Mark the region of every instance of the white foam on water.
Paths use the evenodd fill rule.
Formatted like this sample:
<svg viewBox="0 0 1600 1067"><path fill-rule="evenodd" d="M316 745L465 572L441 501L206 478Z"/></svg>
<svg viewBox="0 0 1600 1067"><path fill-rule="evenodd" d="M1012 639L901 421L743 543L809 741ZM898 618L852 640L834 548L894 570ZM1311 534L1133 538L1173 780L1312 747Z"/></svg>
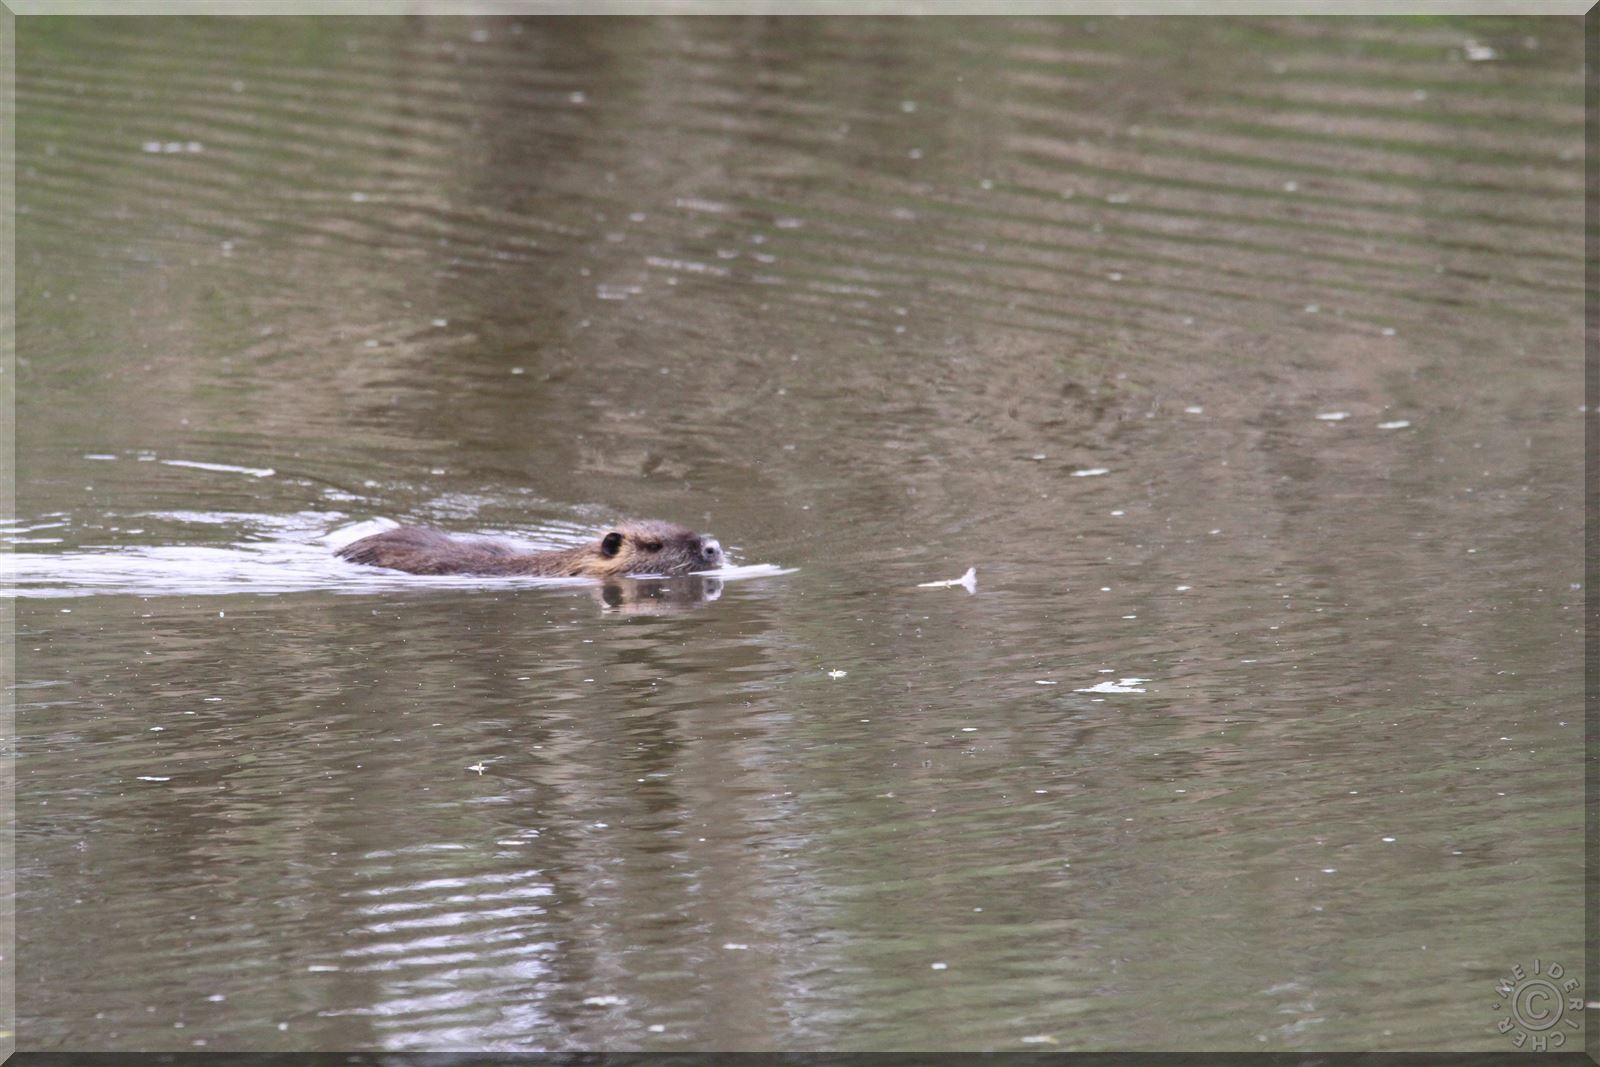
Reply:
<svg viewBox="0 0 1600 1067"><path fill-rule="evenodd" d="M1148 678L1126 677L1114 682L1107 680L1090 687L1075 689L1074 692L1091 693L1146 693L1146 689L1142 687L1142 683L1149 682Z"/></svg>
<svg viewBox="0 0 1600 1067"><path fill-rule="evenodd" d="M196 461L166 459L158 461L167 466L184 467L217 472L238 473L260 478L273 476L277 471L270 468L254 468L224 464Z"/></svg>
<svg viewBox="0 0 1600 1067"><path fill-rule="evenodd" d="M59 552L19 551L0 554L0 596L35 598L66 598L90 595L131 595L149 597L255 594L269 595L320 590L343 594L368 594L407 590L511 589L531 587L583 587L596 585L593 579L519 576L504 577L416 575L346 562L333 555L338 547L399 525L388 519L375 519L338 525L343 516L310 511L286 515L251 515L238 513L169 511L140 516L210 528L228 526L253 539L230 545L132 545ZM794 574L795 569L765 563L729 566L697 573L730 582ZM562 547L535 543L530 548Z"/></svg>

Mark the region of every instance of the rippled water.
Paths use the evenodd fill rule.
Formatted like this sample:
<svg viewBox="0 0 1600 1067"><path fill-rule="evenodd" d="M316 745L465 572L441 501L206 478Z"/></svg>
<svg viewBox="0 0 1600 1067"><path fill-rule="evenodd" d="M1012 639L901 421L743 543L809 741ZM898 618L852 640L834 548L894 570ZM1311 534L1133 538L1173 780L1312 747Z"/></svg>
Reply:
<svg viewBox="0 0 1600 1067"><path fill-rule="evenodd" d="M17 618L20 1044L51 1049L1500 1048L1493 983L1517 963L1582 960L1581 609L1582 49L1576 20L1133 20L31 19L19 23L19 486L10 575ZM389 519L561 545L618 515L664 517L716 533L742 567L696 586L413 580L341 564L327 549Z"/></svg>

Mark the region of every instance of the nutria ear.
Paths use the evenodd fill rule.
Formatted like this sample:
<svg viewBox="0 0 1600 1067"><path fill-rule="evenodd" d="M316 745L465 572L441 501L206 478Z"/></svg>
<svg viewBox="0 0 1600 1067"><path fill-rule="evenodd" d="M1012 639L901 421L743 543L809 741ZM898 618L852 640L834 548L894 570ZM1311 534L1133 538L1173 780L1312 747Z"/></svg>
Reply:
<svg viewBox="0 0 1600 1067"><path fill-rule="evenodd" d="M619 551L623 541L623 535L616 531L611 531L605 535L601 542L601 554L607 558L614 557Z"/></svg>

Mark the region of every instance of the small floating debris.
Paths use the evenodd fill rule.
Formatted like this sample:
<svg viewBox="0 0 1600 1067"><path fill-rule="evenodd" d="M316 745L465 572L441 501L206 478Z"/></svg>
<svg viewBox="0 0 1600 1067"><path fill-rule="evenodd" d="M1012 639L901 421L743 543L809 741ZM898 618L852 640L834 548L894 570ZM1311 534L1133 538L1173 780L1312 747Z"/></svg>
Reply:
<svg viewBox="0 0 1600 1067"><path fill-rule="evenodd" d="M137 780L151 782L167 782L171 780L171 777L157 776L137 776Z"/></svg>
<svg viewBox="0 0 1600 1067"><path fill-rule="evenodd" d="M205 470L209 471L244 474L254 477L261 478L273 476L276 472L271 468L253 468L224 464L182 460L159 460L162 464L167 465Z"/></svg>
<svg viewBox="0 0 1600 1067"><path fill-rule="evenodd" d="M1144 693L1148 691L1141 686L1150 679L1133 677L1126 677L1114 682L1107 680L1090 687L1075 689L1074 692L1089 693Z"/></svg>
<svg viewBox="0 0 1600 1067"><path fill-rule="evenodd" d="M728 204L716 201L690 197L680 197L674 199L674 206L687 210L706 213L727 213L732 209Z"/></svg>
<svg viewBox="0 0 1600 1067"><path fill-rule="evenodd" d="M487 763L481 760L476 763L467 767L467 770L475 772L481 776L487 768Z"/></svg>
<svg viewBox="0 0 1600 1067"><path fill-rule="evenodd" d="M110 454L92 453L82 455L84 460L109 461L116 461L118 456Z"/></svg>
<svg viewBox="0 0 1600 1067"><path fill-rule="evenodd" d="M930 964L930 969L940 971L948 969L948 964L944 962L934 962Z"/></svg>
<svg viewBox="0 0 1600 1067"><path fill-rule="evenodd" d="M1350 417L1350 413L1346 411L1333 411L1331 412L1320 413L1315 416L1318 420L1327 421L1341 421Z"/></svg>
<svg viewBox="0 0 1600 1067"><path fill-rule="evenodd" d="M1184 408L1185 414L1198 415L1203 414L1204 410L1202 406L1198 405L1189 405Z"/></svg>
<svg viewBox="0 0 1600 1067"><path fill-rule="evenodd" d="M751 947L747 943L727 942L722 945L722 949L733 951L742 951L747 950Z"/></svg>
<svg viewBox="0 0 1600 1067"><path fill-rule="evenodd" d="M1377 424L1379 429L1390 430L1408 428L1412 425L1410 421L1406 420L1393 420Z"/></svg>
<svg viewBox="0 0 1600 1067"><path fill-rule="evenodd" d="M1110 473L1109 468L1097 467L1093 468L1082 469L1071 472L1071 476L1076 477L1086 477L1101 476Z"/></svg>
<svg viewBox="0 0 1600 1067"><path fill-rule="evenodd" d="M619 1006L625 1003L624 997L614 995L598 995L585 998L582 1002L583 1006L599 1007L608 1007Z"/></svg>
<svg viewBox="0 0 1600 1067"><path fill-rule="evenodd" d="M847 671L835 669L837 670L831 670L827 672L827 676L834 679L845 677L847 675Z"/></svg>
<svg viewBox="0 0 1600 1067"><path fill-rule="evenodd" d="M970 567L960 578L919 583L917 588L939 588L962 587L970 594L975 593L975 567Z"/></svg>

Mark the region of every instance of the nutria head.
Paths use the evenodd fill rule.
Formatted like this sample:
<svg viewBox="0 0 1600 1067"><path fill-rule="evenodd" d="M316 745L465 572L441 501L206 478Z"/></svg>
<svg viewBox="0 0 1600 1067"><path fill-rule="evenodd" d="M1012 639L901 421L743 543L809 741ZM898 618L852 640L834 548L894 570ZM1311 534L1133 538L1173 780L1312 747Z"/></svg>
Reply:
<svg viewBox="0 0 1600 1067"><path fill-rule="evenodd" d="M595 557L585 561L584 572L594 576L617 576L628 574L680 575L720 567L726 561L720 543L714 538L671 523L647 520L626 522L610 528L592 547Z"/></svg>

